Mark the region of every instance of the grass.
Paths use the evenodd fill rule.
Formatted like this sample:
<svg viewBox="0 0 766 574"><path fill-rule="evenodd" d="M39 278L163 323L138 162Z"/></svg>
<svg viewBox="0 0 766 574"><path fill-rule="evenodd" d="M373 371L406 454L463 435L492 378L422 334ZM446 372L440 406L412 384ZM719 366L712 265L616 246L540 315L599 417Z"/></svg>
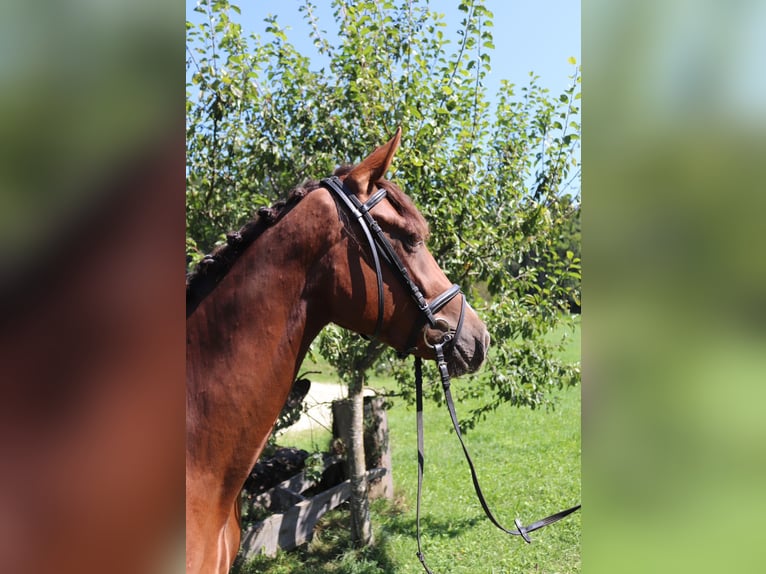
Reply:
<svg viewBox="0 0 766 574"><path fill-rule="evenodd" d="M494 528L484 515L474 493L468 469L445 408L428 402L424 408L426 464L421 522L425 557L434 573L576 573L581 571L580 544L581 520L579 512L532 535L531 546ZM558 407L550 412L501 407L465 437L478 470L484 493L497 518L509 528L517 516L525 525L580 501L580 389L569 389L557 393ZM414 408L397 398L388 413L391 438L395 501L375 501L371 510L376 543L372 548L353 549L348 536L348 511L342 506L324 516L311 543L292 552L283 552L273 559L259 557L242 568L239 573L371 574L424 572L415 554L416 436ZM579 360L579 323L561 356L567 360ZM474 406L468 402L456 406L459 414ZM391 382L375 380L374 386L388 386ZM310 440L322 444L316 433ZM305 435L289 443L306 441ZM280 442L288 441L289 433Z"/></svg>
<svg viewBox="0 0 766 574"><path fill-rule="evenodd" d="M310 429L295 432L287 430L285 433L277 438L276 443L280 446L287 446L305 450L309 452L323 452L328 450L332 437L331 431L317 424Z"/></svg>

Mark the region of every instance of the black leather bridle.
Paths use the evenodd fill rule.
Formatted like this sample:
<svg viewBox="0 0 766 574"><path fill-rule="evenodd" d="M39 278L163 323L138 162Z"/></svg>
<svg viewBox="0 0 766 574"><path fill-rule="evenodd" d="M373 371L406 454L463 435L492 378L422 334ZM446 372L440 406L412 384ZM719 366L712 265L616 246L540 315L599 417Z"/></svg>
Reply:
<svg viewBox="0 0 766 574"><path fill-rule="evenodd" d="M433 299L430 303L426 301L418 286L413 282L407 270L388 239L370 213L371 209L387 196L387 191L383 188L378 190L363 204L354 193L349 190L336 175L321 181L323 185L332 191L358 222L368 242L376 272L378 296L378 315L375 329L372 338L377 338L382 327L384 311L383 282L380 258L390 266L414 299L420 311L430 326L436 328L448 326L445 320L435 318L436 314L460 292L459 286L453 285L443 293ZM462 313L457 328L462 327ZM400 352L406 353L409 349Z"/></svg>
<svg viewBox="0 0 766 574"><path fill-rule="evenodd" d="M507 529L494 517L481 490L474 464L463 440L450 389L450 379L446 357L454 351L454 346L462 328L466 305L466 299L459 286L455 284L428 303L380 227L370 213L371 209L387 196L384 188L379 189L364 203L335 176L321 180L322 185L331 191L357 220L368 242L376 272L378 296L378 316L373 338L378 336L382 327L384 307L383 284L381 258L389 265L411 295L429 326L442 332L442 339L435 343L428 342L427 329L423 329L424 343L433 350L452 423L470 469L475 492L486 515L495 526L507 534L520 536L528 543L532 543L528 534L555 522L580 509L580 504L549 516L524 527L518 518L514 521L516 529ZM418 471L416 518L417 555L426 572L432 574L426 562L421 548L420 519L421 496L424 470L422 359L416 356L415 365ZM458 323L453 330L445 318L437 318L436 314L459 294L463 295ZM399 352L403 356L413 351L417 329L405 349Z"/></svg>

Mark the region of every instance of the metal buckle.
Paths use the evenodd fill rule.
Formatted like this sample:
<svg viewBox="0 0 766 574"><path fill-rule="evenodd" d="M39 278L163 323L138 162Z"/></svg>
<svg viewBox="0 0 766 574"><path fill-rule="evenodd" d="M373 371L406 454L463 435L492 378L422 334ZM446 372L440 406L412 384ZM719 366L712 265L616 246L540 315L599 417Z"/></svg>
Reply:
<svg viewBox="0 0 766 574"><path fill-rule="evenodd" d="M517 517L514 521L515 524L519 533L525 541L529 544L532 542L527 533L527 529L523 526L518 518Z"/></svg>
<svg viewBox="0 0 766 574"><path fill-rule="evenodd" d="M445 319L440 317L435 319L433 325L427 326L423 329L423 338L425 345L429 348L434 349L436 345L443 344L451 340L452 336L450 332L450 323ZM440 331L444 334L442 340L434 344L429 343L427 335L430 328L436 329Z"/></svg>

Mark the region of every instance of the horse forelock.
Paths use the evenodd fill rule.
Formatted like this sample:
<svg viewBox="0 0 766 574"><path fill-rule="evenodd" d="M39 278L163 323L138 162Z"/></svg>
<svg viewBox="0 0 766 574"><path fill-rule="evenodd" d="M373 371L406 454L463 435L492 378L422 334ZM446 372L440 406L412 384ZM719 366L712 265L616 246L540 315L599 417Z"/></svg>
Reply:
<svg viewBox="0 0 766 574"><path fill-rule="evenodd" d="M375 183L387 191L387 199L400 216L405 220L407 229L419 235L423 240L427 240L429 233L429 227L427 222L410 198L395 184L387 180L380 180Z"/></svg>
<svg viewBox="0 0 766 574"><path fill-rule="evenodd" d="M405 221L405 226L413 232L421 236L424 240L428 238L430 232L428 224L409 196L404 193L395 183L385 179L379 179L374 183L377 187L386 189L387 193L386 197L394 209ZM355 166L350 165L344 165L336 169L334 175L342 177L348 174Z"/></svg>

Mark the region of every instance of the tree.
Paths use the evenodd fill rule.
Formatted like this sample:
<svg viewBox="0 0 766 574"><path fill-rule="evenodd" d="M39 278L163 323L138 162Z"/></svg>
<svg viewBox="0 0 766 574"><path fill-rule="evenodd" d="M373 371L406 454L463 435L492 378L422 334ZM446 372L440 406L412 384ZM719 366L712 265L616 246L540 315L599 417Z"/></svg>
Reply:
<svg viewBox="0 0 766 574"><path fill-rule="evenodd" d="M225 0L200 2L201 23L187 23L187 257L191 265L252 215L253 207L270 203L305 178L330 175L338 161L357 162L388 137L397 124L404 128L401 148L393 167L393 179L411 196L431 225L430 249L448 276L462 287L491 331L494 349L483 372L454 386L459 396L483 397L483 404L462 423L468 429L502 404L533 407L552 406L550 390L579 382L579 367L556 360L548 332L566 320L569 299L579 300L579 258L574 249L560 252L579 204L579 71L574 62L571 86L553 98L534 75L520 89L505 81L492 102L482 84L491 64L493 15L480 0L459 3L464 14L455 51L450 51L443 16L431 11L426 1L333 1L335 23L342 36L322 33L310 0L301 6L317 51L330 62L326 69L312 70L309 58L297 52L274 16L266 19L265 35L245 35L231 16L240 10ZM409 375L388 351L353 334L330 328L322 336L318 350L334 365L359 405L368 370L385 358L400 378L403 395L412 396ZM357 519L363 520L364 504L356 500ZM438 379L432 367L424 374L432 381ZM357 531L357 539L366 542L364 531ZM439 400L437 385L431 385L433 396ZM365 485L357 480L361 497Z"/></svg>

